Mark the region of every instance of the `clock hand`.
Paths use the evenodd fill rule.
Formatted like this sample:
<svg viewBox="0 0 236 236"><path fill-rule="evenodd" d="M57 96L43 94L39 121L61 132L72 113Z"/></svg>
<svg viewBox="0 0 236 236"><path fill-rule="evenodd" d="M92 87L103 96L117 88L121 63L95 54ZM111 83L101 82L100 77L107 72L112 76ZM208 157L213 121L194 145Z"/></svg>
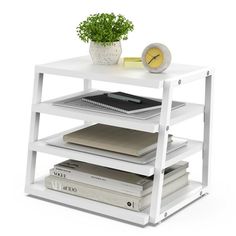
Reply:
<svg viewBox="0 0 236 236"><path fill-rule="evenodd" d="M154 57L147 63L150 64L155 58Z"/></svg>
<svg viewBox="0 0 236 236"><path fill-rule="evenodd" d="M159 54L155 56L147 63L149 64L155 59L159 56L161 55Z"/></svg>
<svg viewBox="0 0 236 236"><path fill-rule="evenodd" d="M159 54L155 56L151 55L153 54L147 53L149 56L153 58L154 57L159 56Z"/></svg>
<svg viewBox="0 0 236 236"><path fill-rule="evenodd" d="M154 55L154 59L155 59L159 56L161 55L159 54L155 56Z"/></svg>

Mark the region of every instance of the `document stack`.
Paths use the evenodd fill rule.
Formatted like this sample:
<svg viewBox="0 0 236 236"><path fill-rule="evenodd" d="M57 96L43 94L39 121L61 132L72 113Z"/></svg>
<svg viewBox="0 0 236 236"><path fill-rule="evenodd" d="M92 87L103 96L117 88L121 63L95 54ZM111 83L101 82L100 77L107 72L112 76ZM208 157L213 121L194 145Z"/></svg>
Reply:
<svg viewBox="0 0 236 236"><path fill-rule="evenodd" d="M149 177L139 175L132 173L122 171L100 166L73 160L67 160L55 165L50 171L50 175L44 179L46 188L85 198L128 209L135 211L141 211L150 205L153 180L153 176ZM188 166L188 162L181 161L176 164L165 169L164 178L162 198L164 198L188 184L188 174L187 170Z"/></svg>

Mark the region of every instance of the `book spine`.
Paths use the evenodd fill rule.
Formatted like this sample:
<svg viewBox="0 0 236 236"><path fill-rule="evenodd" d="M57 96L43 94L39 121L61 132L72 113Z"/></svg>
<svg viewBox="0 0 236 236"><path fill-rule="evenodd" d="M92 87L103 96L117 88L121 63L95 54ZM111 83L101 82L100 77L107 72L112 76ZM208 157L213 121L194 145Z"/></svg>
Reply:
<svg viewBox="0 0 236 236"><path fill-rule="evenodd" d="M182 188L188 184L188 177L189 173L186 173L186 174L167 184L163 186L162 198L164 198L169 195L178 190Z"/></svg>
<svg viewBox="0 0 236 236"><path fill-rule="evenodd" d="M144 190L143 187L144 186L132 184L125 182L112 179L100 176L94 175L87 173L81 172L77 170L73 170L65 167L59 167L55 166L54 168L50 170L50 174L59 177L76 181L82 182L88 184L110 189L113 188L112 190L117 191L124 191L124 193L131 194L138 194L138 195Z"/></svg>
<svg viewBox="0 0 236 236"><path fill-rule="evenodd" d="M116 206L136 211L140 211L146 207L150 204L150 196L146 197L145 202L143 198L134 197L130 195L124 194L118 192L106 190L88 185L69 180L56 177L52 176L49 176L45 178L45 186L50 189L82 197L97 201Z"/></svg>
<svg viewBox="0 0 236 236"><path fill-rule="evenodd" d="M126 113L128 114L129 112L123 109L118 108L108 105L98 102L90 100L91 99L82 98L82 102L83 101L96 105L110 109L121 112Z"/></svg>
<svg viewBox="0 0 236 236"><path fill-rule="evenodd" d="M185 169L181 169L177 172L178 171L174 171L172 172L176 172L171 175L165 176L164 175L164 180L163 184L165 185L175 180L184 175L185 175L187 170Z"/></svg>
<svg viewBox="0 0 236 236"><path fill-rule="evenodd" d="M105 178L100 176L92 175L87 173L81 172L77 170L73 170L61 167L54 167L54 168L50 170L50 175L57 176L55 177L63 178L87 184L92 185L111 190L121 192L125 194L128 194L139 197L143 196L149 193L150 191L146 193L144 188L143 187L139 185L135 185L119 181L112 180L108 178ZM165 176L163 185L165 185L173 181L186 174L186 167L184 168L178 168ZM148 184L148 186L152 186L152 182L151 184Z"/></svg>

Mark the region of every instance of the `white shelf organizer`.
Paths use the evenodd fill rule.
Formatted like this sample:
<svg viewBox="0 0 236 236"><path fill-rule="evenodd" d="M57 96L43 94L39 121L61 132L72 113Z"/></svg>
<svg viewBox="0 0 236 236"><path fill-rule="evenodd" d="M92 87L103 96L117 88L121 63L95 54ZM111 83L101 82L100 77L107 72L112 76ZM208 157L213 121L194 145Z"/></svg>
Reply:
<svg viewBox="0 0 236 236"><path fill-rule="evenodd" d="M167 217L209 192L210 146L212 88L212 80L213 72L210 68L184 65L176 65L172 64L167 71L161 74L151 74L144 70L136 69L125 69L120 65L109 66L93 65L89 57L81 57L35 66L35 75L33 99L29 143L27 167L25 191L29 194L89 211L101 214L140 225L153 224L160 222ZM65 158L69 158L121 170L144 175L149 176L154 174L154 181L150 208L146 209L141 212L136 212L79 197L50 190L45 188L42 180L36 181L35 178L36 158L37 152L43 152ZM38 136L40 113L44 113L76 119L84 120L87 122L99 123L151 132L159 132L159 137L155 161L143 165L91 154L49 146L46 142L49 137L38 140ZM41 102L43 79L43 74L50 74L81 78L84 80L84 93L92 90L91 82L93 80L127 84L145 87L158 88L163 89L162 106L160 116L142 121L132 118L117 117L118 116L56 106L51 105L53 101ZM188 186L161 200L164 169L169 166L199 151L202 151L203 164L202 165L202 181L198 182L190 181ZM188 146L166 155L167 141L169 126L203 113L204 115L204 135L203 142L190 140ZM187 103L184 107L171 111L172 95L173 89L186 83L194 81L200 79L205 79L205 105Z"/></svg>

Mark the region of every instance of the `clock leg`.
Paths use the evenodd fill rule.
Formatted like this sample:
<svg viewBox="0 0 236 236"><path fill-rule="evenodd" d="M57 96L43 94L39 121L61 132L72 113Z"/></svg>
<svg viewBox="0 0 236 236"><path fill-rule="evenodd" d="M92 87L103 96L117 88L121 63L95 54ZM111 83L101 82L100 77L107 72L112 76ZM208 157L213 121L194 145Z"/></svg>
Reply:
<svg viewBox="0 0 236 236"><path fill-rule="evenodd" d="M88 91L87 92L92 89L92 81L87 79L84 79L84 91ZM93 124L91 123L93 122L84 121L84 125L88 126Z"/></svg>

